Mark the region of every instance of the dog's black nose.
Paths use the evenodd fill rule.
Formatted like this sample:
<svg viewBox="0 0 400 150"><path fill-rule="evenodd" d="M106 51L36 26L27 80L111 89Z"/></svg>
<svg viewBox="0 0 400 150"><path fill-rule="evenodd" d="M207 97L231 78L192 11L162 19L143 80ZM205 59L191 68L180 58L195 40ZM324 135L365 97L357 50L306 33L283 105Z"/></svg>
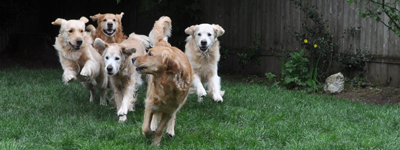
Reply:
<svg viewBox="0 0 400 150"><path fill-rule="evenodd" d="M81 39L77 39L76 41L77 45L81 45L83 42L83 40Z"/></svg>
<svg viewBox="0 0 400 150"><path fill-rule="evenodd" d="M107 66L107 70L108 72L112 71L113 67L112 69L112 66Z"/></svg>
<svg viewBox="0 0 400 150"><path fill-rule="evenodd" d="M201 45L206 45L207 43L207 41L201 41Z"/></svg>
<svg viewBox="0 0 400 150"><path fill-rule="evenodd" d="M134 63L135 62L137 58L135 57L136 58L132 58L132 63Z"/></svg>
<svg viewBox="0 0 400 150"><path fill-rule="evenodd" d="M107 23L108 28L112 28L113 24L111 23Z"/></svg>

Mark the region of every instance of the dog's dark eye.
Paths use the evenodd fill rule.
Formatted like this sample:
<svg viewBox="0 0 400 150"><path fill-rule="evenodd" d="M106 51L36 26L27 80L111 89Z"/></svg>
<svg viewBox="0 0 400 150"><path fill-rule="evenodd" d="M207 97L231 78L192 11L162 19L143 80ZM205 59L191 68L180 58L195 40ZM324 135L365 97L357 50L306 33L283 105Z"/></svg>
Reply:
<svg viewBox="0 0 400 150"><path fill-rule="evenodd" d="M81 33L83 33L83 30L80 30Z"/></svg>
<svg viewBox="0 0 400 150"><path fill-rule="evenodd" d="M211 36L211 33L208 33L208 36Z"/></svg>
<svg viewBox="0 0 400 150"><path fill-rule="evenodd" d="M73 29L72 29L67 32L72 33L73 33Z"/></svg>
<svg viewBox="0 0 400 150"><path fill-rule="evenodd" d="M116 22L116 19L113 19L114 22Z"/></svg>
<svg viewBox="0 0 400 150"><path fill-rule="evenodd" d="M118 57L116 57L115 60L120 60L120 58Z"/></svg>
<svg viewBox="0 0 400 150"><path fill-rule="evenodd" d="M198 33L198 36L201 36L201 33Z"/></svg>
<svg viewBox="0 0 400 150"><path fill-rule="evenodd" d="M153 54L152 53L148 53L149 56L153 56Z"/></svg>
<svg viewBox="0 0 400 150"><path fill-rule="evenodd" d="M110 58L107 56L104 58L107 60Z"/></svg>
<svg viewBox="0 0 400 150"><path fill-rule="evenodd" d="M106 22L108 20L104 19L103 18L103 22Z"/></svg>

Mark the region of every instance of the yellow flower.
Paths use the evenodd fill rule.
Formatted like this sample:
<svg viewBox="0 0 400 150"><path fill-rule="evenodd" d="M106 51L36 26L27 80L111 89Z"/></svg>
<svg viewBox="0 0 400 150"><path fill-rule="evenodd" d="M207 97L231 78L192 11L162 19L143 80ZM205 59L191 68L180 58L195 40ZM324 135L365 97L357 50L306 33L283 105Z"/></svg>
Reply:
<svg viewBox="0 0 400 150"><path fill-rule="evenodd" d="M308 40L306 39L304 39L304 43L308 43Z"/></svg>
<svg viewBox="0 0 400 150"><path fill-rule="evenodd" d="M314 44L314 48L318 47L317 46L317 44Z"/></svg>

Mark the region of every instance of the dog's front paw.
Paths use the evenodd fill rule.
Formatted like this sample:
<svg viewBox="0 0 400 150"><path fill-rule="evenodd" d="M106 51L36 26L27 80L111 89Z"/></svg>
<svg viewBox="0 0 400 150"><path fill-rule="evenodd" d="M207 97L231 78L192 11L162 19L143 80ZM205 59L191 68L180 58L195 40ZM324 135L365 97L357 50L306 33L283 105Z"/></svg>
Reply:
<svg viewBox="0 0 400 150"><path fill-rule="evenodd" d="M147 138L151 136L153 133L154 132L149 129L145 129L147 130L143 130L142 132Z"/></svg>
<svg viewBox="0 0 400 150"><path fill-rule="evenodd" d="M204 88L200 88L202 89L198 89L197 92L198 97L198 101L201 102L203 101L203 99L207 94Z"/></svg>
<svg viewBox="0 0 400 150"><path fill-rule="evenodd" d="M150 145L158 147L160 146L160 140L153 140L152 144Z"/></svg>
<svg viewBox="0 0 400 150"><path fill-rule="evenodd" d="M214 98L213 98L215 102L220 103L224 102L223 101L223 97L222 99L221 95L214 95Z"/></svg>
<svg viewBox="0 0 400 150"><path fill-rule="evenodd" d="M82 68L82 71L80 73L80 75L86 78L87 79L91 77L92 73L90 69L91 68L86 67Z"/></svg>
<svg viewBox="0 0 400 150"><path fill-rule="evenodd" d="M198 102L202 102L204 97L205 96L198 96Z"/></svg>
<svg viewBox="0 0 400 150"><path fill-rule="evenodd" d="M175 135L168 133L166 133L168 137L173 138Z"/></svg>
<svg viewBox="0 0 400 150"><path fill-rule="evenodd" d="M126 116L128 112L128 109L126 105L121 105L121 106L117 113L118 116Z"/></svg>
<svg viewBox="0 0 400 150"><path fill-rule="evenodd" d="M121 115L123 116L119 116L119 122L122 123L126 121L127 120L127 116L125 115Z"/></svg>
<svg viewBox="0 0 400 150"><path fill-rule="evenodd" d="M63 80L64 84L67 84L76 80L76 77L74 75L68 74L64 74L63 76Z"/></svg>
<svg viewBox="0 0 400 150"><path fill-rule="evenodd" d="M166 134L167 136L171 138L175 136L175 133L173 129L171 130L172 129L167 129Z"/></svg>

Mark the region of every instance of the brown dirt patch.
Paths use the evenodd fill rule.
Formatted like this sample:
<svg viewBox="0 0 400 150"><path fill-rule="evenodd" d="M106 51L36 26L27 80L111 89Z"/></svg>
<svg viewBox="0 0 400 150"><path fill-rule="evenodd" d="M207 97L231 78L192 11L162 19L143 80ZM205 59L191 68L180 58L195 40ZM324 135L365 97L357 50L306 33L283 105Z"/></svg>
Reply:
<svg viewBox="0 0 400 150"><path fill-rule="evenodd" d="M380 105L387 104L400 104L400 90L399 88L391 87L368 87L364 88L351 88L345 89L345 91L339 94L333 96L340 98L343 98L358 102L369 103Z"/></svg>
<svg viewBox="0 0 400 150"><path fill-rule="evenodd" d="M339 98L347 99L351 101L357 102L374 104L378 105L391 104L400 104L400 88L391 87L377 86L372 87L370 86L363 88L355 88L348 84L346 84L345 89L343 92L338 94L332 95L324 93L320 93L323 95L328 95L333 96ZM234 75L222 75L222 79L229 80L235 82L239 82L253 84L262 84L270 85L274 82L269 82L266 78L261 75L257 76L256 75L252 76Z"/></svg>

